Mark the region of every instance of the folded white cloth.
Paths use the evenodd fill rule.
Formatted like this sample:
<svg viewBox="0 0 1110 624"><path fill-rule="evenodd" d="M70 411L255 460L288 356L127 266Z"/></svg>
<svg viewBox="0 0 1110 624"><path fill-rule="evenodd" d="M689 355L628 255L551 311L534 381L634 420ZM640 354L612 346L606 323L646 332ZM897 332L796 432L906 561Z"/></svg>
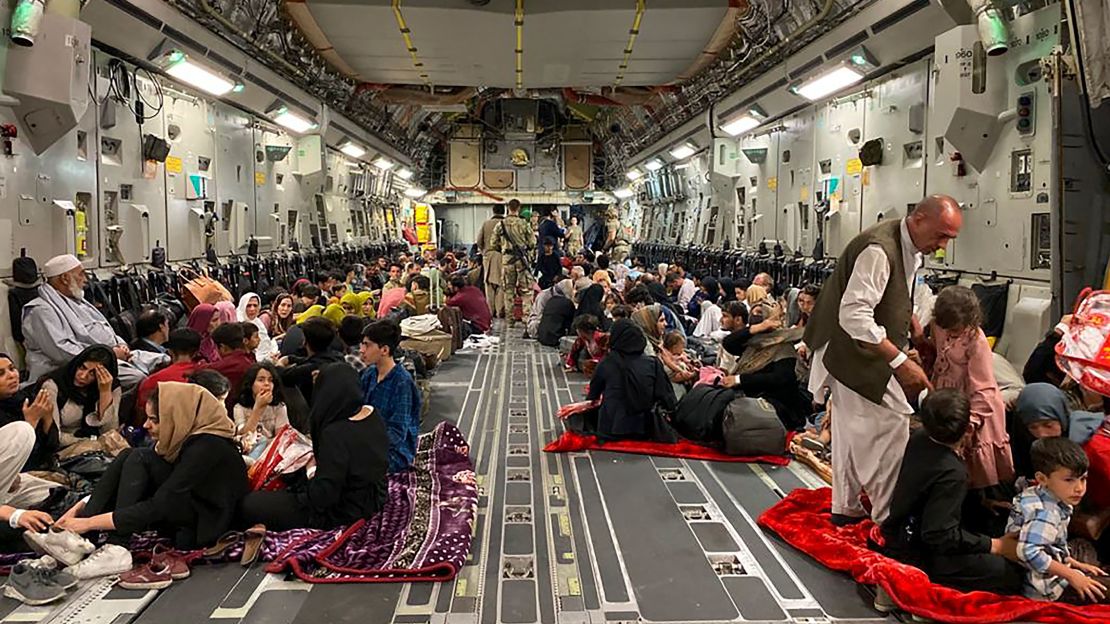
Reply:
<svg viewBox="0 0 1110 624"><path fill-rule="evenodd" d="M402 320L401 325L402 335L405 337L416 337L441 329L441 325L437 316L433 314L424 314L426 315L413 316Z"/></svg>

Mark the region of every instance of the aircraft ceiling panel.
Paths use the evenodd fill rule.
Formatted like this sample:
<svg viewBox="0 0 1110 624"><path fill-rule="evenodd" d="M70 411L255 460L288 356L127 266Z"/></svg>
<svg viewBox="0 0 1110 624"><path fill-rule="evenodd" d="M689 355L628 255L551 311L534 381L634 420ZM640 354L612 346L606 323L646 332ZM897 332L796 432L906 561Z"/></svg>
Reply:
<svg viewBox="0 0 1110 624"><path fill-rule="evenodd" d="M617 80L635 13L635 3L621 3L614 8L531 1L526 7L524 33L524 82L530 88L607 85ZM433 84L515 87L515 35L512 12L485 7L468 9L435 7L402 3L401 9L420 63ZM310 12L339 55L369 82L424 83L407 52L392 9L388 2L352 5L339 0L309 3ZM667 84L690 65L725 16L725 3L694 2L686 3L648 4L622 85Z"/></svg>

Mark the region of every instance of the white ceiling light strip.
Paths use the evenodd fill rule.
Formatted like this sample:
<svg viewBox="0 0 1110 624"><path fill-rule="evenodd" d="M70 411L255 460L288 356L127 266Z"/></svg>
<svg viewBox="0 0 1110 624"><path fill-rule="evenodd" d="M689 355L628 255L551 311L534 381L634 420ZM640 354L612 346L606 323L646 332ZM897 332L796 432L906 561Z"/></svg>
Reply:
<svg viewBox="0 0 1110 624"><path fill-rule="evenodd" d="M675 146L669 152L671 156L677 160L682 160L688 158L697 152L697 147L693 144L689 142L685 142Z"/></svg>
<svg viewBox="0 0 1110 624"><path fill-rule="evenodd" d="M635 41L639 33L642 20L645 10L645 0L637 0L636 12L632 26L629 31L629 37L628 42L623 52L623 58L618 70L618 74L614 82L614 86L619 86L623 80L628 68Z"/></svg>
<svg viewBox="0 0 1110 624"><path fill-rule="evenodd" d="M803 82L793 88L794 92L810 101L816 101L859 82L864 78L863 72L847 65L841 65Z"/></svg>

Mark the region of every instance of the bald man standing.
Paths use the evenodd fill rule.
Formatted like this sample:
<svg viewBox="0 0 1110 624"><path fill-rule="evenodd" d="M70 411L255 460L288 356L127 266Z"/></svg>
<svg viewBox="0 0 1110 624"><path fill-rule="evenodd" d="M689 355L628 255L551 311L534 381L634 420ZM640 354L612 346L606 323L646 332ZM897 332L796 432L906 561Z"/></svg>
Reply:
<svg viewBox="0 0 1110 624"><path fill-rule="evenodd" d="M817 397L826 387L831 391L833 451L833 523L845 526L867 516L859 495L866 493L872 505L871 518L880 525L886 518L908 438L911 408L907 397L916 397L930 385L924 370L906 355L914 314L918 273L925 255L946 247L963 226L959 204L950 196L936 195L923 199L905 219L884 221L855 236L838 259L835 271L822 289L803 340L814 353L809 388Z"/></svg>

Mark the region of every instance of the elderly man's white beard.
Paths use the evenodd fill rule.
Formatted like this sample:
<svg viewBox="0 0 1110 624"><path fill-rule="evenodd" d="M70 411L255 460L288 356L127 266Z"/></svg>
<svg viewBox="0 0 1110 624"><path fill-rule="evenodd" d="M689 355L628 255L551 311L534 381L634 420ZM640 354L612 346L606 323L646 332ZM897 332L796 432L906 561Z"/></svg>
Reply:
<svg viewBox="0 0 1110 624"><path fill-rule="evenodd" d="M78 286L74 281L67 279L63 280L59 280L56 289L62 294L76 299L80 299L84 297L84 290Z"/></svg>

